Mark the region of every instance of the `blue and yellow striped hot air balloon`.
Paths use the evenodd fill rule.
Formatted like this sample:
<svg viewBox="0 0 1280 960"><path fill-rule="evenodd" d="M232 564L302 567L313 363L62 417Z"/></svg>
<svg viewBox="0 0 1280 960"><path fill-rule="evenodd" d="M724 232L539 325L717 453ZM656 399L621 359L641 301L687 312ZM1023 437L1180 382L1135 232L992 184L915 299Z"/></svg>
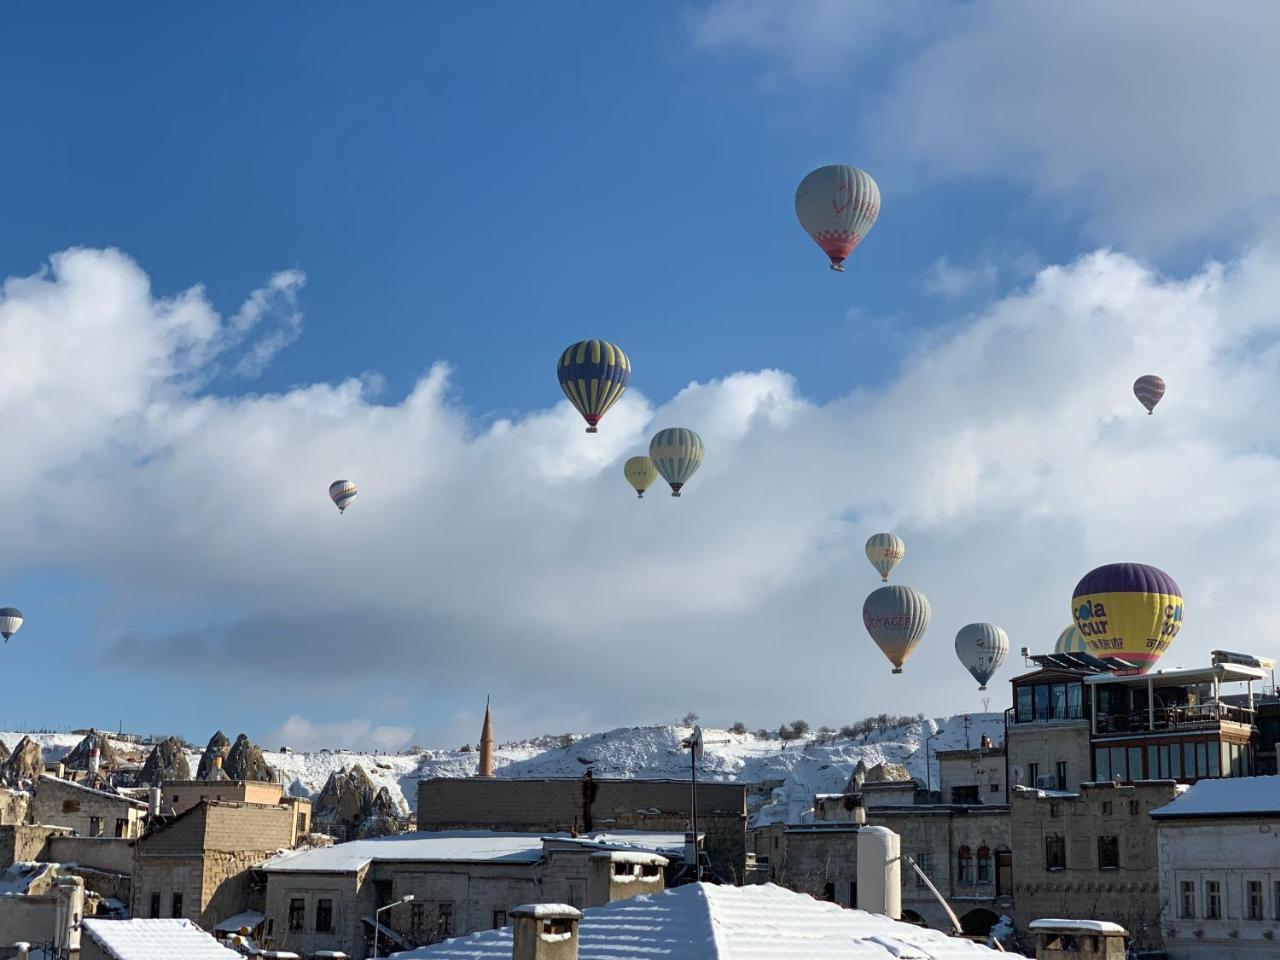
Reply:
<svg viewBox="0 0 1280 960"><path fill-rule="evenodd" d="M670 485L673 497L681 496L680 490L702 463L704 455L704 445L698 434L688 428L668 428L658 432L651 440L649 456L659 473Z"/></svg>
<svg viewBox="0 0 1280 960"><path fill-rule="evenodd" d="M1073 622L1061 632L1055 644L1054 654L1087 654L1089 651L1084 637Z"/></svg>
<svg viewBox="0 0 1280 960"><path fill-rule="evenodd" d="M1134 664L1140 671L1148 671L1165 652L1179 632L1183 619L1184 601L1179 587L1167 573L1149 565L1134 563L1115 563L1097 568L1086 575L1075 588L1072 599L1072 610L1075 624L1085 639L1089 653L1099 657L1114 656Z"/></svg>
<svg viewBox="0 0 1280 960"><path fill-rule="evenodd" d="M621 397L629 382L630 364L627 355L616 345L600 340L584 340L573 344L562 353L557 365L558 380L566 396L588 423L586 433L596 433L598 422L613 404Z"/></svg>

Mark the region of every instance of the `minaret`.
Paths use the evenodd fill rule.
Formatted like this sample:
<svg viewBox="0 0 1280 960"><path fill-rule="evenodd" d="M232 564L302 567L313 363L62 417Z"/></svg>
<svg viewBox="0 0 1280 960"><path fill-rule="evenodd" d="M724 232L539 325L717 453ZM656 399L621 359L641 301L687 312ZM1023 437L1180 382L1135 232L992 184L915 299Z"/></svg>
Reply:
<svg viewBox="0 0 1280 960"><path fill-rule="evenodd" d="M487 697L479 750L479 768L476 776L480 778L494 778L493 755L493 736L491 715L488 698Z"/></svg>

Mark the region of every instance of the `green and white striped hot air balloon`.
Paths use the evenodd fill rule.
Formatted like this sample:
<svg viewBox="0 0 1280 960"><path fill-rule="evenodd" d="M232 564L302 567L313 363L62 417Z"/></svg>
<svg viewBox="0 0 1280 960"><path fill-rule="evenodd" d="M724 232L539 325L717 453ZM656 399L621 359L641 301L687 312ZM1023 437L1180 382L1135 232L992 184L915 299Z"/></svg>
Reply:
<svg viewBox="0 0 1280 960"><path fill-rule="evenodd" d="M658 432L651 440L649 456L658 472L670 485L673 497L680 497L682 488L701 465L704 455L703 442L697 433L687 428L668 428Z"/></svg>
<svg viewBox="0 0 1280 960"><path fill-rule="evenodd" d="M905 554L905 545L902 539L891 533L878 533L872 535L866 543L865 552L868 559L873 566L880 574L883 582L887 582L890 573L903 558Z"/></svg>

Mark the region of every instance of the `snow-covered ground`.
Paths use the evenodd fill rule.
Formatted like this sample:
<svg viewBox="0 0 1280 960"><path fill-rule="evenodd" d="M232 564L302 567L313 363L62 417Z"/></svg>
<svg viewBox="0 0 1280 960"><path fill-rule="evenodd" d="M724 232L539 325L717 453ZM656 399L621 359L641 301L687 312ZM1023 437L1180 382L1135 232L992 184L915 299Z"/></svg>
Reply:
<svg viewBox="0 0 1280 960"><path fill-rule="evenodd" d="M860 759L869 767L884 761L905 765L913 776L925 782L925 738L931 752L977 746L984 733L997 745L1003 742L1003 716L999 713L978 713L934 720L915 721L856 737L815 738L811 736L788 742L709 728L704 729L705 755L698 769L701 779L747 783L749 804L754 823L797 822L811 808L813 794L840 792ZM579 777L589 768L598 777L668 778L683 779L689 776L689 753L679 745L692 729L678 724L617 729L577 738L567 747L542 740L505 744L496 749L495 766L499 777ZM326 750L317 752L264 752L265 761L276 770L289 793L314 798L333 772L359 764L377 786L385 786L404 812L415 808L417 780L426 777L465 777L476 773L478 754L456 750L431 750L413 754L376 754ZM82 739L73 734L32 734L48 760L60 759ZM24 734L0 731L0 739L12 749ZM199 761L198 751L187 755L193 774ZM929 778L937 784L937 762L932 760ZM137 752L136 745L118 744L126 752Z"/></svg>

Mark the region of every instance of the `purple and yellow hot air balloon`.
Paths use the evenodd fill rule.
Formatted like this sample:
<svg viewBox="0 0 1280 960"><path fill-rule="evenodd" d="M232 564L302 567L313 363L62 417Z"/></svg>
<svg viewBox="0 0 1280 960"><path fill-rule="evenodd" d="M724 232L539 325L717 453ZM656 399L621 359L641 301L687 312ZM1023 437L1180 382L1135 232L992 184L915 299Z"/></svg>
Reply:
<svg viewBox="0 0 1280 960"><path fill-rule="evenodd" d="M1089 653L1098 657L1117 657L1133 664L1142 672L1149 670L1166 651L1179 632L1183 619L1184 601L1178 585L1167 573L1149 565L1134 563L1116 563L1100 567L1087 574L1076 586L1072 599L1072 611L1075 625L1084 637Z"/></svg>

